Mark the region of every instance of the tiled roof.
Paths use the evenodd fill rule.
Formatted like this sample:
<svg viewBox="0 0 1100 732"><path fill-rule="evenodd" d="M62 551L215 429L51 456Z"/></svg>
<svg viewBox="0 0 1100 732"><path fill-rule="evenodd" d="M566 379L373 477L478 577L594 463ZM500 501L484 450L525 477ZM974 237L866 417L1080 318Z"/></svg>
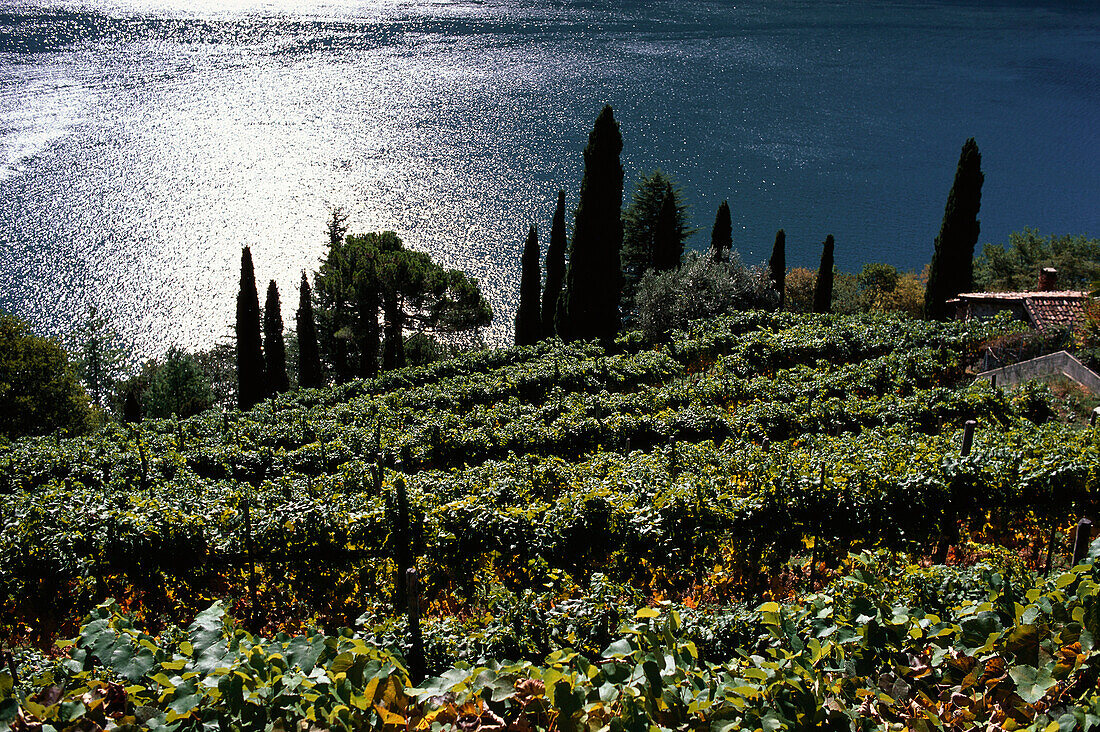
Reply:
<svg viewBox="0 0 1100 732"><path fill-rule="evenodd" d="M1021 291L1019 292L982 292L960 293L956 298L970 300L1025 300L1037 297L1081 300L1088 295L1083 291Z"/></svg>
<svg viewBox="0 0 1100 732"><path fill-rule="evenodd" d="M970 302L985 301L1008 303L1022 303L1034 327L1040 330L1069 327L1075 324L1083 315L1087 294L1083 291L1026 291L1024 292L985 292L961 293L954 302L966 301Z"/></svg>
<svg viewBox="0 0 1100 732"><path fill-rule="evenodd" d="M1081 319L1084 313L1085 299L1083 292L1074 297L1060 296L1056 293L1036 293L1025 301L1025 307L1038 330L1046 330L1050 328L1062 328L1071 327Z"/></svg>

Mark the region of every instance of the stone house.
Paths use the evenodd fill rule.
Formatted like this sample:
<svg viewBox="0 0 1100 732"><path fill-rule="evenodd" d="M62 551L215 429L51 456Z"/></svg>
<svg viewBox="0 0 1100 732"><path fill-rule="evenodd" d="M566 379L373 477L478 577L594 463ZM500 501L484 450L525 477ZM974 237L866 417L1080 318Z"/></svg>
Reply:
<svg viewBox="0 0 1100 732"><path fill-rule="evenodd" d="M955 319L986 318L1007 311L1015 318L1028 323L1030 327L1041 332L1054 332L1075 326L1083 316L1088 296L1086 291L1057 290L1057 270L1045 267L1039 274L1036 290L1023 292L982 292L962 293L947 303L955 305Z"/></svg>

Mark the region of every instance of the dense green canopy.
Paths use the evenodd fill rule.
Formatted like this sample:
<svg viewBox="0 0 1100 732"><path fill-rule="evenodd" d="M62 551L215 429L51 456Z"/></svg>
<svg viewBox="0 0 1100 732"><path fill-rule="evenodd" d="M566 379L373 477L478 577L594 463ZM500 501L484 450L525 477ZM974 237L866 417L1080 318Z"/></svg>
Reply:
<svg viewBox="0 0 1100 732"><path fill-rule="evenodd" d="M62 429L74 433L83 433L91 427L92 418L88 395L79 382L66 353L55 341L32 334L28 324L11 315L0 312L0 436L11 438L23 435L47 434Z"/></svg>

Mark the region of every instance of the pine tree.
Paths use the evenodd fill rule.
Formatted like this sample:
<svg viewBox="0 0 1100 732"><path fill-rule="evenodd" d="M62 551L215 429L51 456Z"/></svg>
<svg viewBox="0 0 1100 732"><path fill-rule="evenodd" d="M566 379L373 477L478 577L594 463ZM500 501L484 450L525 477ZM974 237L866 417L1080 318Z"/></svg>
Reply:
<svg viewBox="0 0 1100 732"><path fill-rule="evenodd" d="M828 235L823 246L823 251L815 285L813 307L813 313L827 313L831 312L833 284L834 254L834 239L833 235Z"/></svg>
<svg viewBox="0 0 1100 732"><path fill-rule="evenodd" d="M237 352L238 403L241 410L249 410L265 397L265 371L261 337L260 315L253 263L249 246L242 249L240 286L237 298L236 323L235 327Z"/></svg>
<svg viewBox="0 0 1100 732"><path fill-rule="evenodd" d="M330 248L336 248L341 245L348 230L348 215L343 207L336 206L331 209L330 218L327 224L327 232Z"/></svg>
<svg viewBox="0 0 1100 732"><path fill-rule="evenodd" d="M300 290L300 299L296 319L299 353L299 388L318 388L323 385L318 341L312 303L312 293L308 279L303 269Z"/></svg>
<svg viewBox="0 0 1100 732"><path fill-rule="evenodd" d="M777 232L771 256L768 263L771 280L779 295L779 302L778 309L782 311L785 300L785 286L786 272L785 249L785 231L781 228Z"/></svg>
<svg viewBox="0 0 1100 732"><path fill-rule="evenodd" d="M555 335L554 317L563 282L566 267L565 256L567 245L565 215L565 190L559 190L557 204L553 219L549 245L546 257L546 280L542 298L541 324L543 338L549 338Z"/></svg>
<svg viewBox="0 0 1100 732"><path fill-rule="evenodd" d="M671 257L667 252L663 255L658 253L658 230L666 199L671 193L674 204L674 224L669 223L669 212L665 211L664 236L667 243L674 237L681 253L685 242L695 231L688 226L686 216L687 206L682 201L682 192L660 169L644 176L639 180L628 205L622 214L623 234L621 251L622 291L623 317L628 320L632 311L635 290L643 275L650 269L666 270L670 268L667 262ZM664 266L658 266L658 258L665 259ZM669 233L674 226L675 235Z"/></svg>
<svg viewBox="0 0 1100 732"><path fill-rule="evenodd" d="M598 116L584 152L585 167L575 219L574 230L564 288L555 316L555 328L564 340L600 339L606 342L614 338L620 326L619 300L622 284L620 257L623 235L623 226L621 216L623 171L620 160L622 137L611 107L607 104Z"/></svg>
<svg viewBox="0 0 1100 732"><path fill-rule="evenodd" d="M728 261L732 246L732 227L731 216L728 201L724 200L718 208L714 224L712 228L710 251L714 260L719 262Z"/></svg>
<svg viewBox="0 0 1100 732"><path fill-rule="evenodd" d="M275 280L270 280L267 292L264 315L264 340L265 380L268 397L290 390L286 366L286 354L279 294Z"/></svg>
<svg viewBox="0 0 1100 732"><path fill-rule="evenodd" d="M476 342L479 330L492 321L492 309L482 295L477 280L458 270L448 270L433 262L427 254L407 249L396 233L389 231L347 236L337 246L330 249L315 276L314 285L317 301L317 328L322 354L335 369L342 362L347 368L356 363L359 376L369 377L378 373L380 354L382 369L400 368L406 364L405 339L410 329L422 337L441 340Z"/></svg>
<svg viewBox="0 0 1100 732"><path fill-rule="evenodd" d="M85 318L78 326L75 335L76 340L73 364L75 371L87 389L93 405L100 409L108 409L111 399L111 394L125 373L127 357L120 345L122 339L94 305L90 305Z"/></svg>
<svg viewBox="0 0 1100 732"><path fill-rule="evenodd" d="M676 269L680 266L683 253L684 244L680 234L680 230L677 201L673 192L669 190L666 194L661 207L654 233L653 254L653 268L658 271L665 271Z"/></svg>
<svg viewBox="0 0 1100 732"><path fill-rule="evenodd" d="M939 235L936 237L925 296L925 316L930 319L945 320L951 315L945 302L961 293L973 288L973 253L980 231L979 213L984 175L981 170L981 156L974 138L969 138L962 148L953 184L949 194Z"/></svg>
<svg viewBox="0 0 1100 732"><path fill-rule="evenodd" d="M541 277L539 259L540 252L536 227L531 225L521 257L520 299L515 319L515 341L517 346L532 345L540 340L541 330L539 292Z"/></svg>

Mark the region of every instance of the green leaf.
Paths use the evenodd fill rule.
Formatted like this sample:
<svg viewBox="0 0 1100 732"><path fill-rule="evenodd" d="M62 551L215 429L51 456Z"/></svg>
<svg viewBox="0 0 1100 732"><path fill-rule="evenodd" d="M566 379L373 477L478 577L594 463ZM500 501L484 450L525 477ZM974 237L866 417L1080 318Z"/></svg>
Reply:
<svg viewBox="0 0 1100 732"><path fill-rule="evenodd" d="M1005 637L1005 648L1014 654L1018 662L1030 665L1036 665L1038 661L1039 639L1039 628L1034 625L1017 625L1009 630Z"/></svg>
<svg viewBox="0 0 1100 732"><path fill-rule="evenodd" d="M15 719L18 714L19 708L18 702L12 698L0 699L0 723L8 724Z"/></svg>
<svg viewBox="0 0 1100 732"><path fill-rule="evenodd" d="M203 695L199 693L178 697L167 705L167 709L176 713L176 714L185 716L193 712L203 699Z"/></svg>
<svg viewBox="0 0 1100 732"><path fill-rule="evenodd" d="M299 636L292 639L287 646L286 655L288 665L298 667L305 673L309 673L314 667L325 648L323 637L317 637L312 639Z"/></svg>
<svg viewBox="0 0 1100 732"><path fill-rule="evenodd" d="M121 638L116 645L112 654L106 664L122 677L131 682L139 682L157 663L153 652L144 647L135 650L126 638Z"/></svg>
<svg viewBox="0 0 1100 732"><path fill-rule="evenodd" d="M224 608L220 602L216 602L198 615L188 629L188 637L193 650L193 655L201 655L222 637L224 630Z"/></svg>
<svg viewBox="0 0 1100 732"><path fill-rule="evenodd" d="M1047 668L1038 668L1027 666L1015 666L1008 672L1017 686L1017 692L1024 701L1030 704L1036 704L1056 682Z"/></svg>
<svg viewBox="0 0 1100 732"><path fill-rule="evenodd" d="M633 652L630 642L625 639L620 639L610 644L604 651L602 655L608 658L625 658L630 656Z"/></svg>
<svg viewBox="0 0 1100 732"><path fill-rule="evenodd" d="M65 722L70 722L83 716L86 711L84 704L79 701L70 701L68 702L62 702L59 706L57 714L59 720Z"/></svg>

